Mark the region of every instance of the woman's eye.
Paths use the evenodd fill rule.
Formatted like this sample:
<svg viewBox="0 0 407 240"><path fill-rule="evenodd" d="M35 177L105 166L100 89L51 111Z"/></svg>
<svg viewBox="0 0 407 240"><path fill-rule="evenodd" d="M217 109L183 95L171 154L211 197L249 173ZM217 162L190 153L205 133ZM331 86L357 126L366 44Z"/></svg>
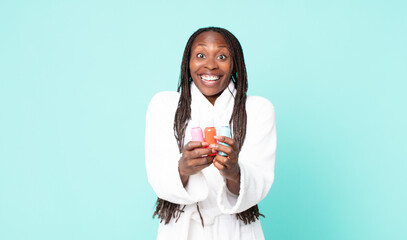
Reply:
<svg viewBox="0 0 407 240"><path fill-rule="evenodd" d="M197 56L199 58L203 58L205 56L201 53L198 53Z"/></svg>
<svg viewBox="0 0 407 240"><path fill-rule="evenodd" d="M219 58L217 59L224 60L227 58L226 55L221 55L217 57Z"/></svg>

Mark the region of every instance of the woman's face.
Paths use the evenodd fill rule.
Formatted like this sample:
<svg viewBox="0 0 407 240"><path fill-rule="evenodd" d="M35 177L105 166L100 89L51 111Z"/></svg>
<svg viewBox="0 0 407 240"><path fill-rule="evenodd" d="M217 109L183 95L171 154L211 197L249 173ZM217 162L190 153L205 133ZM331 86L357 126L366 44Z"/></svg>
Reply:
<svg viewBox="0 0 407 240"><path fill-rule="evenodd" d="M214 104L217 98L229 84L231 78L232 66L232 62L226 41L221 34L213 31L207 31L198 35L194 41L191 50L191 57L189 62L190 72L192 78L196 86L209 101Z"/></svg>

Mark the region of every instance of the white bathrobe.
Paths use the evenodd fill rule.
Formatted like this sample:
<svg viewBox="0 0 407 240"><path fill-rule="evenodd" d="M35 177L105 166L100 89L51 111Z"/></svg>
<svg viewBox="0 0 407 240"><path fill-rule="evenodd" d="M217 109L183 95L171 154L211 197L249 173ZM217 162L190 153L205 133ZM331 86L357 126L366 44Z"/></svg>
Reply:
<svg viewBox="0 0 407 240"><path fill-rule="evenodd" d="M247 117L246 138L239 154L238 162L241 171L240 188L239 196L231 193L226 186L226 182L215 167L211 165L195 175L190 176L186 187L184 188L178 172L178 162L181 156L174 134L173 124L180 94L176 92L160 92L153 97L148 108L146 118L145 155L148 180L158 197L185 207L183 212L177 222L173 218L169 224L159 223L157 239L190 240L202 239L237 240L264 239L263 232L259 221L245 225L242 221L237 219L235 214L244 211L260 202L267 194L274 180L274 173L276 142L275 113L273 105L265 98L254 96L248 96L246 104ZM206 128L205 123L212 119L217 130L220 126L227 125L231 116L234 104L233 95L237 94L232 81L217 99L215 105L211 104L192 82L191 87L191 120L199 121L202 129ZM185 137L185 144L191 141L191 126L187 126ZM204 223L203 228L197 208L198 203Z"/></svg>

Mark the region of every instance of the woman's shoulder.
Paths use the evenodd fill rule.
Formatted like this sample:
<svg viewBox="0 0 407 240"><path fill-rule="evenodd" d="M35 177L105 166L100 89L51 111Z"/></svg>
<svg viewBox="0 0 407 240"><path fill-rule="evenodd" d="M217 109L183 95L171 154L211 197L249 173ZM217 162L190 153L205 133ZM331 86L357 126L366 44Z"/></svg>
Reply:
<svg viewBox="0 0 407 240"><path fill-rule="evenodd" d="M178 101L180 94L179 92L173 91L163 91L156 93L152 98L150 102L154 102L169 101Z"/></svg>
<svg viewBox="0 0 407 240"><path fill-rule="evenodd" d="M160 105L160 106L162 105L175 104L173 103L177 104L179 99L180 93L175 91L163 91L155 94L150 101L150 106Z"/></svg>
<svg viewBox="0 0 407 240"><path fill-rule="evenodd" d="M155 110L164 111L172 109L177 107L180 94L179 92L171 91L163 91L155 94L151 99L148 108L150 110L154 109Z"/></svg>
<svg viewBox="0 0 407 240"><path fill-rule="evenodd" d="M247 98L246 105L246 109L249 111L261 111L270 112L274 113L274 105L266 98L259 96L248 96Z"/></svg>

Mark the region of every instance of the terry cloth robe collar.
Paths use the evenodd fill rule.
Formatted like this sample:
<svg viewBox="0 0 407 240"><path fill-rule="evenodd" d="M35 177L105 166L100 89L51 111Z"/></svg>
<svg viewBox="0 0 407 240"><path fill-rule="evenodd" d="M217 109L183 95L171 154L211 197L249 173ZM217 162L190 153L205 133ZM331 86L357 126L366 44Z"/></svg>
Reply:
<svg viewBox="0 0 407 240"><path fill-rule="evenodd" d="M234 98L236 95L236 90L232 81L231 80L229 84L222 93L216 100L213 106L209 101L200 91L192 81L191 86L191 96L192 100L191 105L191 120L198 122L202 129L209 126L207 125L209 121L213 121L214 126L218 131L221 126L228 126L230 120L234 105ZM204 220L204 224L207 226L213 224L215 219L220 213L218 209L213 207L209 208L204 205L200 206L201 215ZM200 214L196 211L194 211L189 218L201 224ZM186 142L190 141L190 136L186 134ZM208 169L203 171L209 171ZM219 188L222 186L220 184Z"/></svg>
<svg viewBox="0 0 407 240"><path fill-rule="evenodd" d="M228 86L216 100L213 106L209 101L200 91L192 81L191 86L191 96L192 100L191 105L191 116L192 120L197 120L201 121L201 125L203 127L207 127L202 124L213 119L215 126L229 125L229 121L233 110L234 104L234 98L236 95L236 90L233 81L230 81Z"/></svg>

